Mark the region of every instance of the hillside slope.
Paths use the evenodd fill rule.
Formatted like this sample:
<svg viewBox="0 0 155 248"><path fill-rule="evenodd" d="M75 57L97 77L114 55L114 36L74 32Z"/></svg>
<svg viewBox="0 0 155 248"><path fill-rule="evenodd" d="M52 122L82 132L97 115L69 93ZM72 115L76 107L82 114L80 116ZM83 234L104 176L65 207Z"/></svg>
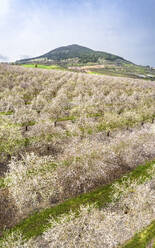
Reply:
<svg viewBox="0 0 155 248"><path fill-rule="evenodd" d="M155 82L107 76L102 76L54 70L33 69L14 66L0 65L0 173L0 236L0 247L50 247L86 247L89 241L90 247L107 248L116 247L132 238L134 234L145 228L155 219L154 204L154 179L155 171L154 166L155 148Z"/></svg>

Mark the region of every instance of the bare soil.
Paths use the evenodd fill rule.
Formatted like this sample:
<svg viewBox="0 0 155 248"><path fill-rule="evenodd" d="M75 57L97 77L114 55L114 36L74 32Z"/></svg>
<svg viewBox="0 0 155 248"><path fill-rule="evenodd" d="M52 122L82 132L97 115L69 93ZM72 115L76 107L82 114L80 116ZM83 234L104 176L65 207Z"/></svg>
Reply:
<svg viewBox="0 0 155 248"><path fill-rule="evenodd" d="M17 214L17 210L13 201L9 196L8 189L4 189L0 190L0 237L3 233L4 229L12 227L16 223L17 219L16 218Z"/></svg>

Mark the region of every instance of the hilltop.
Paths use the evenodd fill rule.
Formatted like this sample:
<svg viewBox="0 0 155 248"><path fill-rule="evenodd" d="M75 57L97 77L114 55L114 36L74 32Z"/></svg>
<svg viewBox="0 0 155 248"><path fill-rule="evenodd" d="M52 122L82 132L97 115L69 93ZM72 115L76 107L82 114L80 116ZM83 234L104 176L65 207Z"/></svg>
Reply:
<svg viewBox="0 0 155 248"><path fill-rule="evenodd" d="M89 62L96 63L101 59L107 60L108 61L127 62L127 61L120 57L109 53L99 51L95 51L89 48L85 47L75 44L72 45L59 47L45 54L38 57L22 60L18 61L18 63L25 63L39 60L44 61L59 63L64 61L68 63L71 58L75 63L87 63Z"/></svg>

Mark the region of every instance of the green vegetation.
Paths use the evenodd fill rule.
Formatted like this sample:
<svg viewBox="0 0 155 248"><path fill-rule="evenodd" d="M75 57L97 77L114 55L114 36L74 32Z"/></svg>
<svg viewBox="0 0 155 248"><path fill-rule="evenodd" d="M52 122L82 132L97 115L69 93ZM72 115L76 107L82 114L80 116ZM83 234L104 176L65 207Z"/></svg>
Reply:
<svg viewBox="0 0 155 248"><path fill-rule="evenodd" d="M141 232L137 234L128 242L122 246L120 247L123 248L147 248L149 244L155 237L155 221L153 221L150 225ZM155 246L155 240L151 247L154 248Z"/></svg>
<svg viewBox="0 0 155 248"><path fill-rule="evenodd" d="M57 63L68 64L72 64L72 63L77 65L78 63L82 64L89 63L96 63L99 59L103 59L109 61L115 61L119 60L121 62L125 62L129 63L129 62L118 56L104 52L99 52L82 46L76 45L71 45L69 46L61 47L53 50L41 56L34 58L17 61L18 64L28 63L32 61L42 61L43 63L45 62L56 61Z"/></svg>
<svg viewBox="0 0 155 248"><path fill-rule="evenodd" d="M78 118L75 116L65 116L67 117L58 118L57 120L58 122L65 121L70 121L68 120L73 121L74 121Z"/></svg>
<svg viewBox="0 0 155 248"><path fill-rule="evenodd" d="M135 65L134 64L130 64L122 63L122 64L118 66L114 64L112 65L108 65L103 68L97 68L97 65L96 68L88 68L88 74L105 75L111 76L126 77L148 80L150 80L154 81L155 79L155 70L147 67Z"/></svg>
<svg viewBox="0 0 155 248"><path fill-rule="evenodd" d="M58 65L45 65L37 64L37 67L36 64L24 64L21 66L23 66L27 68L32 68L47 69L54 69L63 70L63 68Z"/></svg>
<svg viewBox="0 0 155 248"><path fill-rule="evenodd" d="M140 123L145 122L143 123L148 122L152 122L152 121L155 117L154 113L153 115L149 116L140 116L139 119L135 120L133 119L129 119L129 120L122 118L124 117L112 120L110 121L112 122L107 122L105 121L104 123L104 121L98 124L96 128L97 130L97 132L101 132L107 130L111 130L119 128L132 127L133 127L139 124Z"/></svg>
<svg viewBox="0 0 155 248"><path fill-rule="evenodd" d="M8 111L6 112L0 112L0 116L3 115L1 116L6 115L12 115L13 113L13 111Z"/></svg>

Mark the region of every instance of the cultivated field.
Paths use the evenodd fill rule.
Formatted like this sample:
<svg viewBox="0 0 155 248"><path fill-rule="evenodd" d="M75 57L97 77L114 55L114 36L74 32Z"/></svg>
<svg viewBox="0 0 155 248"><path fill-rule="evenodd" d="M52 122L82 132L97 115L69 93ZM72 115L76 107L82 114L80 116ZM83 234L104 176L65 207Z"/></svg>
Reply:
<svg viewBox="0 0 155 248"><path fill-rule="evenodd" d="M49 248L64 247L68 248L75 247L107 248L120 247L154 247L155 229L155 102L155 82L128 78L93 75L55 70L45 70L37 68L27 68L16 66L0 65L0 213L0 247L38 247ZM141 232L135 239L134 234Z"/></svg>

